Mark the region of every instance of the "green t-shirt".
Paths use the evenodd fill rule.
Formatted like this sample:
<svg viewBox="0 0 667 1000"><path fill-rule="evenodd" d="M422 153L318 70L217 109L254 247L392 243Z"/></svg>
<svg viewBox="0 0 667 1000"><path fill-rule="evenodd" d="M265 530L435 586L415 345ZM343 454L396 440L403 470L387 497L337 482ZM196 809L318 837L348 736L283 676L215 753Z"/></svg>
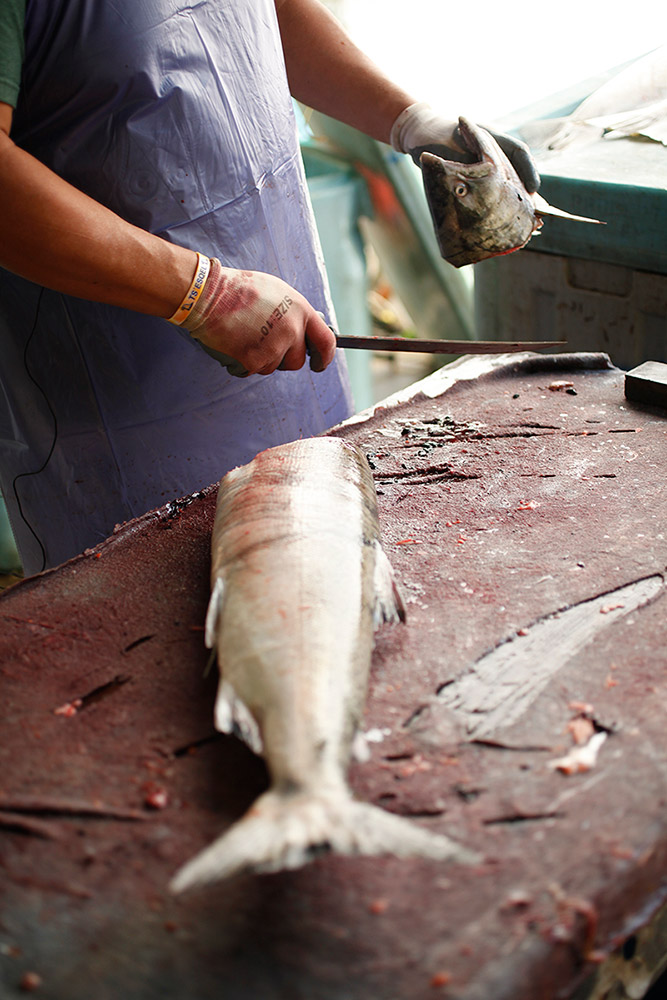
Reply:
<svg viewBox="0 0 667 1000"><path fill-rule="evenodd" d="M15 107L19 93L22 65L24 53L24 28L26 0L0 0L0 101Z"/></svg>

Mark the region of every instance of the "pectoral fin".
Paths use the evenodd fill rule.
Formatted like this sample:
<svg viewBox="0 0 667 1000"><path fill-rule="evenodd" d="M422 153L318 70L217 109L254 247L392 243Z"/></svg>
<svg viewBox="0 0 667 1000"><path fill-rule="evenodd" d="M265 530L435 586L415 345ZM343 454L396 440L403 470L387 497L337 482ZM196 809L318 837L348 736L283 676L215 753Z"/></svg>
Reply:
<svg viewBox="0 0 667 1000"><path fill-rule="evenodd" d="M215 727L219 732L237 735L257 754L262 754L263 744L258 725L244 702L238 697L232 684L221 675L217 693L214 712ZM225 593L223 577L217 577L211 593L205 623L205 646L215 650L217 646Z"/></svg>
<svg viewBox="0 0 667 1000"><path fill-rule="evenodd" d="M263 748L263 744L258 725L245 703L238 697L231 683L221 677L218 688L215 706L215 727L220 732L237 735L257 754L261 755Z"/></svg>
<svg viewBox="0 0 667 1000"><path fill-rule="evenodd" d="M384 621L392 622L405 621L406 615L405 606L391 565L380 543L376 540L375 545L374 598L373 621L376 628Z"/></svg>
<svg viewBox="0 0 667 1000"><path fill-rule="evenodd" d="M212 591L210 597L205 622L205 644L207 648L211 649L215 647L220 618L224 601L224 582L222 577L217 577Z"/></svg>
<svg viewBox="0 0 667 1000"><path fill-rule="evenodd" d="M574 215L551 205L540 195L537 192L531 195L537 214L557 217L582 222L603 225L607 224L597 219Z"/></svg>

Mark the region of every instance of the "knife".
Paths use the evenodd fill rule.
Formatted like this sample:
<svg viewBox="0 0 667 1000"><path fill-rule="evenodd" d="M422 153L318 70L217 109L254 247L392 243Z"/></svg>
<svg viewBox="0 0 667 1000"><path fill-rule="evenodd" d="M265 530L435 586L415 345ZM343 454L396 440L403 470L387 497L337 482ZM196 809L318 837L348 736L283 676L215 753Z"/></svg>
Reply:
<svg viewBox="0 0 667 1000"><path fill-rule="evenodd" d="M399 337L382 337L346 336L336 334L337 346L341 348L393 352L413 352L435 354L493 354L532 351L565 346L567 341L477 341L461 340L451 341L445 340L411 339Z"/></svg>
<svg viewBox="0 0 667 1000"><path fill-rule="evenodd" d="M410 339L398 337L368 337L339 335L330 327L336 337L337 347L378 351L397 352L416 352L438 354L494 354L511 352L530 351L563 346L567 341L470 341L466 340L450 341L442 340ZM223 354L199 342L204 351L219 362L231 374L238 377L245 377L249 374L242 365L232 357ZM316 357L308 346L308 353L312 358ZM321 370L317 367L313 370Z"/></svg>

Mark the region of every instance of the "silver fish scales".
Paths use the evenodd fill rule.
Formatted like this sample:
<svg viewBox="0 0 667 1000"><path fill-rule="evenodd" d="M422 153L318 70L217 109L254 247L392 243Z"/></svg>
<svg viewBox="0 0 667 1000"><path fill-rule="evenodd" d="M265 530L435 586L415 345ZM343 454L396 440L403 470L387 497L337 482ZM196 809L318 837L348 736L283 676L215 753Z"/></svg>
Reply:
<svg viewBox="0 0 667 1000"><path fill-rule="evenodd" d="M229 473L220 484L212 542L211 597L206 625L206 645L216 649L221 676L215 709L216 728L239 734L267 763L272 785L236 824L189 862L174 877L171 888L177 892L249 870L264 872L299 867L326 850L355 855L388 853L472 861L477 857L447 838L350 796L345 774L363 712L375 627L381 622L403 619L403 606L390 564L381 546L374 485L366 459L357 448L333 437L293 442L262 452L250 463Z"/></svg>

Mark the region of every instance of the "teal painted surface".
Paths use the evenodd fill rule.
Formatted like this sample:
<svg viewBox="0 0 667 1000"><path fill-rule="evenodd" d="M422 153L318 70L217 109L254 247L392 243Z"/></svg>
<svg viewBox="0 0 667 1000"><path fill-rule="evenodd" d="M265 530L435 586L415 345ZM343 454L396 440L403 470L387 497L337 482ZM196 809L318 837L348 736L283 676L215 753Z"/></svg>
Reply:
<svg viewBox="0 0 667 1000"><path fill-rule="evenodd" d="M1 495L0 498L0 573L7 573L21 570L21 561L15 543L5 504Z"/></svg>
<svg viewBox="0 0 667 1000"><path fill-rule="evenodd" d="M369 336L373 332L367 301L367 275L365 251L358 223L360 214L369 214L371 210L364 181L351 167L326 154L304 146L303 153L308 185L325 261L340 334L355 336ZM373 398L369 351L347 351L346 356L356 411L372 406Z"/></svg>
<svg viewBox="0 0 667 1000"><path fill-rule="evenodd" d="M662 144L638 139L602 139L581 145L574 144L562 150L535 154L542 180L541 195L560 209L605 221L605 227L546 217L541 235L528 244L528 250L617 264L657 274L667 274L667 149ZM569 115L587 97L629 64L625 64L560 93L518 111L497 123L497 127L521 135L522 127L533 121Z"/></svg>
<svg viewBox="0 0 667 1000"><path fill-rule="evenodd" d="M594 217L607 223L599 226L546 217L541 235L532 240L528 248L532 250L623 265L660 274L667 274L667 148L631 140L611 140L597 142L584 159L584 150L538 161L542 176L541 194L551 203L569 212Z"/></svg>

